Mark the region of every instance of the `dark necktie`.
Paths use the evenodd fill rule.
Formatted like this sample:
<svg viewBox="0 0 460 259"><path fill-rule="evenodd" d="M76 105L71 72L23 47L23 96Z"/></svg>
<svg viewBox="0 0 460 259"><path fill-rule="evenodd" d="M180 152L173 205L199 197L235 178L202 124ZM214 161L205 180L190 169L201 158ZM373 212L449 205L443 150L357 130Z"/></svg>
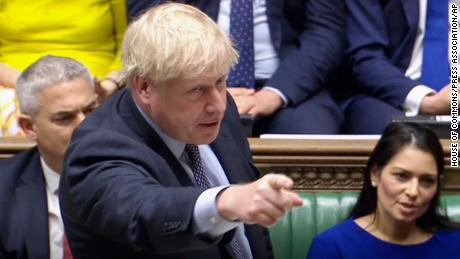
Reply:
<svg viewBox="0 0 460 259"><path fill-rule="evenodd" d="M253 0L231 0L230 25L230 34L234 42L239 53L239 62L230 72L228 78L228 86L233 87L240 87L238 86L253 88L255 83L254 62L254 35L253 30L254 26L253 17Z"/></svg>
<svg viewBox="0 0 460 259"><path fill-rule="evenodd" d="M199 150L197 145L191 144L186 144L185 149L186 154L187 152L188 160L188 164L192 170L194 178L198 186L208 188L211 186L203 168ZM243 259L244 257L242 252L241 247L235 238L230 242L230 246L235 259Z"/></svg>
<svg viewBox="0 0 460 259"><path fill-rule="evenodd" d="M447 84L448 84L450 77L450 68L448 56L448 32L449 28L448 17L448 0L428 0L427 7L427 15L425 36L423 42L423 54L422 73L420 81L424 84L433 88L439 90Z"/></svg>
<svg viewBox="0 0 460 259"><path fill-rule="evenodd" d="M210 184L208 179L203 168L200 155L199 150L197 145L190 144L186 144L185 149L187 153L188 157L188 163L190 167L192 170L194 178L198 186L206 188L210 188Z"/></svg>

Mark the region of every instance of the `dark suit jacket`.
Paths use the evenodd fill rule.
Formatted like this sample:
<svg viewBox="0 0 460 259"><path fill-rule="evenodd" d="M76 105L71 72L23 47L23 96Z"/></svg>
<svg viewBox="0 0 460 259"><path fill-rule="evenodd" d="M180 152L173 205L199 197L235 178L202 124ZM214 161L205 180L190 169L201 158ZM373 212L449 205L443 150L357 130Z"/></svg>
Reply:
<svg viewBox="0 0 460 259"><path fill-rule="evenodd" d="M328 77L335 71L342 60L345 38L344 32L345 28L345 13L343 0L266 0L268 23L273 45L280 59L280 64L271 78L265 84L277 88L286 95L293 105L304 101L323 88ZM215 20L217 20L220 0L180 0L176 2L190 3L202 10ZM135 0L127 2L130 16L135 16L142 10L150 6L166 2L166 0Z"/></svg>
<svg viewBox="0 0 460 259"><path fill-rule="evenodd" d="M410 79L404 75L410 61L417 30L419 15L419 9L418 0L346 0L346 5L349 13L347 17L348 31L347 35L349 44L347 52L351 65L354 83L353 94L362 94L371 96L381 100L393 106L398 109L402 109L402 105L408 93L412 88L420 83Z"/></svg>
<svg viewBox="0 0 460 259"><path fill-rule="evenodd" d="M40 155L36 147L8 159L0 160L0 258L29 258L34 259L45 258L49 258L49 241L48 214L45 181L40 161Z"/></svg>
<svg viewBox="0 0 460 259"><path fill-rule="evenodd" d="M194 204L203 189L194 185L178 161L157 134L147 123L137 109L128 90L122 90L88 117L75 131L65 159L65 170L60 183L60 199L64 222L73 254L79 258L225 258L226 253L223 247L233 235L233 230L226 234L218 244L213 244L193 234L191 229ZM256 179L260 175L252 164L249 147L241 127L234 103L229 97L226 113L218 137L211 145L231 183L249 182ZM272 258L272 252L267 230L258 226L246 226L246 232L254 258Z"/></svg>

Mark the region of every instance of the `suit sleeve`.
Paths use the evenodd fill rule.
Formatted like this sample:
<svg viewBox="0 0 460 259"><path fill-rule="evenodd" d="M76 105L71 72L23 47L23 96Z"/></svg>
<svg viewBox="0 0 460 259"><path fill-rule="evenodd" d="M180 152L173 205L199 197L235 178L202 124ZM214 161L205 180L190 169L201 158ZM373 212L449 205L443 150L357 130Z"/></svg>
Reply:
<svg viewBox="0 0 460 259"><path fill-rule="evenodd" d="M175 1L167 0L128 0L126 1L128 12L128 18L130 23L133 20L141 14L150 8L157 5L170 2L189 3L190 3L194 4L195 0L173 0Z"/></svg>
<svg viewBox="0 0 460 259"><path fill-rule="evenodd" d="M191 228L193 209L197 198L204 189L193 187L182 187L177 181L172 170L161 157L144 146L144 144L117 133L110 131L87 128L90 133L82 131L76 132L84 135L69 147L66 157L66 167L60 183L60 199L64 222L78 222L79 227L90 230L103 236L104 238L137 250L154 249L158 254L184 251L203 248L212 245L193 235Z"/></svg>
<svg viewBox="0 0 460 259"><path fill-rule="evenodd" d="M349 13L347 16L347 39L349 43L347 54L351 62L352 72L358 86L363 93L374 97L388 103L396 108L401 109L404 101L410 90L419 83L406 77L403 70L397 67L392 63L387 54L389 51L389 38L383 8L379 0L346 0L347 9Z"/></svg>
<svg viewBox="0 0 460 259"><path fill-rule="evenodd" d="M311 0L305 1L303 29L299 36L298 43L289 50L286 54L282 53L281 61L280 65L266 85L274 87L280 90L290 101L294 105L303 101L316 92L321 88L331 73L337 68L343 57L345 37L344 32L345 13L343 0Z"/></svg>

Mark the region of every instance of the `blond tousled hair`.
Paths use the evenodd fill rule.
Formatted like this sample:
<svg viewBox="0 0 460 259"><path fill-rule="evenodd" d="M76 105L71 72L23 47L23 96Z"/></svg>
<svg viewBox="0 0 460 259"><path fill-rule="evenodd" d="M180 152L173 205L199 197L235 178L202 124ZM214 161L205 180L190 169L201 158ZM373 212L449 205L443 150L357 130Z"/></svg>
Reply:
<svg viewBox="0 0 460 259"><path fill-rule="evenodd" d="M196 8L186 4L166 3L152 8L142 15L129 26L125 34L123 44L123 64L122 83L129 85L135 75L144 76L154 87L161 87L167 81L181 77L186 78L193 78L199 76L224 74L237 63L238 55L231 41L212 19Z"/></svg>

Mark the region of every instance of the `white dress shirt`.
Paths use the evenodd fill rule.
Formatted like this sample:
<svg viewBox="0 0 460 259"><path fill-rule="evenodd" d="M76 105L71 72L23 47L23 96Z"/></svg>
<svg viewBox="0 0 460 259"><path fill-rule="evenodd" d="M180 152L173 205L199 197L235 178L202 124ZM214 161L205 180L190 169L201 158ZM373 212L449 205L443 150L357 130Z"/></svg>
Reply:
<svg viewBox="0 0 460 259"><path fill-rule="evenodd" d="M48 211L49 231L50 259L63 259L63 246L64 228L60 211L58 192L60 174L59 174L51 169L41 157L41 164L42 166L46 184L46 191Z"/></svg>
<svg viewBox="0 0 460 259"><path fill-rule="evenodd" d="M247 259L252 259L252 255L249 243L244 233L244 226L242 222L236 222L227 220L219 215L216 205L216 199L218 194L224 189L230 186L229 182L223 169L218 159L212 150L209 145L198 145L203 167L211 186L216 186L206 190L200 194L195 204L193 215L193 221L192 228L195 234L204 234L218 242L224 233L236 228L236 232L233 238L237 239L241 247L242 252ZM159 126L143 112L141 108L136 105L139 111L148 124L151 126L164 142L169 149L179 161L190 179L195 182L192 170L186 161L184 154L185 144L171 137L161 130Z"/></svg>

